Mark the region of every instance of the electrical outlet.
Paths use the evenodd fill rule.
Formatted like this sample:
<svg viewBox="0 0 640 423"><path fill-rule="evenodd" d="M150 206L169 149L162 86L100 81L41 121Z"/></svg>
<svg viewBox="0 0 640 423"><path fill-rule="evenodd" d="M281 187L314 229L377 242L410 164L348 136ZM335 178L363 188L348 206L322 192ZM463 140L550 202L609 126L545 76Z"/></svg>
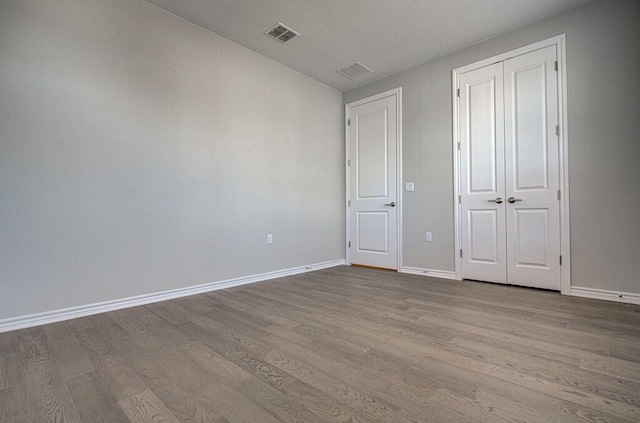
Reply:
<svg viewBox="0 0 640 423"><path fill-rule="evenodd" d="M432 240L432 232L426 232L425 237L425 241L427 242L431 242Z"/></svg>
<svg viewBox="0 0 640 423"><path fill-rule="evenodd" d="M267 234L267 244L272 244L273 242L273 238L272 234Z"/></svg>

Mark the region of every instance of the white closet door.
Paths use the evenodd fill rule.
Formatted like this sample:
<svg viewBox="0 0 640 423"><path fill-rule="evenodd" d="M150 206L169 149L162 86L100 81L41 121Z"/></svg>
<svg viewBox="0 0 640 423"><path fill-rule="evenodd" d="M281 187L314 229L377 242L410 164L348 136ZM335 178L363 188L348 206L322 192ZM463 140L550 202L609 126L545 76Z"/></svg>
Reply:
<svg viewBox="0 0 640 423"><path fill-rule="evenodd" d="M503 97L503 64L499 63L468 72L460 75L459 83L460 91L459 109L460 157L461 226L462 232L462 278L503 283L507 282L506 265L505 205L504 122Z"/></svg>
<svg viewBox="0 0 640 423"><path fill-rule="evenodd" d="M462 239L462 278L560 290L561 286L560 241L559 150L556 128L558 124L558 86L555 68L556 48L552 46L461 74L459 78L460 95L459 104L461 221Z"/></svg>
<svg viewBox="0 0 640 423"><path fill-rule="evenodd" d="M512 284L559 290L561 286L559 201L559 155L556 128L558 124L558 95L557 76L554 66L556 59L556 48L552 46L504 61L505 135L506 205L507 235L507 268L508 282Z"/></svg>

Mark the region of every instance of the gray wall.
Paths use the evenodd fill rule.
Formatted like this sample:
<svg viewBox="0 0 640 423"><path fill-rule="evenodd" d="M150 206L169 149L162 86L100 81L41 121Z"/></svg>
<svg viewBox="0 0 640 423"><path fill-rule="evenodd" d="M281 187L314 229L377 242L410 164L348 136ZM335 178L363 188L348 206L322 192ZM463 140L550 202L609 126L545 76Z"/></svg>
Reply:
<svg viewBox="0 0 640 423"><path fill-rule="evenodd" d="M451 71L456 68L566 32L567 57L570 191L572 285L635 293L640 292L640 1L611 1L595 2L545 21L482 43L369 85L344 93L344 104L396 87L403 88L403 181L416 183L414 192L404 194L404 266L454 271L454 236ZM424 231L433 231L433 243L424 242Z"/></svg>
<svg viewBox="0 0 640 423"><path fill-rule="evenodd" d="M18 316L212 282L344 258L343 149L341 93L139 0L66 0L44 1L4 0L0 4L0 320ZM266 233L273 233L274 244L266 246Z"/></svg>

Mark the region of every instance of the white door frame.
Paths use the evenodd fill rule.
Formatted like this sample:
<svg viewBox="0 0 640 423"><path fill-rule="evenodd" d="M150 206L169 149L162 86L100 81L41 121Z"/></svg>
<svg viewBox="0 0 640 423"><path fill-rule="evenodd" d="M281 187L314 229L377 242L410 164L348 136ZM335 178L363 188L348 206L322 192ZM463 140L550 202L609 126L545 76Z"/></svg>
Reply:
<svg viewBox="0 0 640 423"><path fill-rule="evenodd" d="M457 91L459 87L459 78L460 74L482 67L549 46L556 46L558 65L558 107L560 127L559 139L559 171L561 195L560 208L560 236L562 264L561 277L561 293L569 296L571 287L570 264L569 177L568 166L568 133L567 110L566 64L565 33L557 36L508 52L452 70L453 139L452 143L454 163L454 207L455 249L454 256L456 279L462 280L462 262L460 254L462 244L461 235L461 209L459 204L460 188L460 152L458 147L459 139L459 109Z"/></svg>
<svg viewBox="0 0 640 423"><path fill-rule="evenodd" d="M344 121L345 135L345 167L346 195L345 202L346 230L345 244L347 264L351 265L350 250L349 246L350 238L350 209L349 205L350 197L350 174L349 170L350 158L350 149L351 143L348 122L351 108L387 97L396 96L397 143L396 144L396 162L397 176L396 180L397 188L397 201L396 205L397 215L397 223L396 227L397 241L397 271L400 272L402 268L402 199L403 195L402 186L402 88L398 87L366 98L349 103L345 105L345 117Z"/></svg>

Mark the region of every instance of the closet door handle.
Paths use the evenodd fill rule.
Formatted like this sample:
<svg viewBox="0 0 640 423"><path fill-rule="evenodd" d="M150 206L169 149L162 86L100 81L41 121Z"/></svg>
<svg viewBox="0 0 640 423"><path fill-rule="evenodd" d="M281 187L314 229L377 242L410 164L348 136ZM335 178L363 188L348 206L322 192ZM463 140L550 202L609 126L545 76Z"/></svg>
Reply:
<svg viewBox="0 0 640 423"><path fill-rule="evenodd" d="M396 205L395 202L391 202L391 203L384 204L384 206L393 207L397 206Z"/></svg>
<svg viewBox="0 0 640 423"><path fill-rule="evenodd" d="M509 197L507 201L512 204L519 201L522 201L522 199L518 199L513 197Z"/></svg>
<svg viewBox="0 0 640 423"><path fill-rule="evenodd" d="M493 202L498 204L502 204L503 202L502 197L497 197L497 198L492 200L488 200L488 202Z"/></svg>

